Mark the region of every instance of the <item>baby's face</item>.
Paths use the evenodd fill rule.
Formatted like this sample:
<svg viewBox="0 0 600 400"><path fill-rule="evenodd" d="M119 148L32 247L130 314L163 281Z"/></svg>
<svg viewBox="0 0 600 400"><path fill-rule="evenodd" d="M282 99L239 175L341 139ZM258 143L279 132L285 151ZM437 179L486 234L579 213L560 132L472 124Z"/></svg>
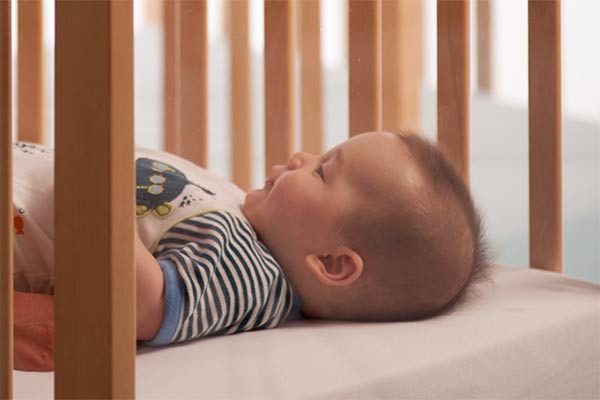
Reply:
<svg viewBox="0 0 600 400"><path fill-rule="evenodd" d="M340 145L322 155L318 156L302 152L295 153L286 165L277 165L273 166L263 188L249 192L246 196L243 210L261 239L272 252L276 248L315 248L326 238L322 237L329 232L339 207L351 207L355 204L354 194L347 182L346 155Z"/></svg>
<svg viewBox="0 0 600 400"><path fill-rule="evenodd" d="M385 183L390 179L411 180L408 151L393 133L368 133L355 136L319 156L301 152L294 154L287 165L275 165L263 188L247 193L243 207L243 211L256 231L260 239L270 250L289 276L300 272L290 270L290 268L301 268L303 257L310 253L329 254L333 247L340 245L339 227L335 225L339 217L355 210L364 202L365 192L385 193Z"/></svg>

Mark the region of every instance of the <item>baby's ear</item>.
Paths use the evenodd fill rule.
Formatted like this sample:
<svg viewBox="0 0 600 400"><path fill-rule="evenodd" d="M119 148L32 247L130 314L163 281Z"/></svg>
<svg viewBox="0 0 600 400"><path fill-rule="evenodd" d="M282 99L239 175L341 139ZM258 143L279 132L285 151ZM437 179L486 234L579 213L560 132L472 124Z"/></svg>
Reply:
<svg viewBox="0 0 600 400"><path fill-rule="evenodd" d="M324 284L332 286L342 286L350 284L357 280L363 272L363 261L360 255L356 252L348 247L343 246L336 248L331 254L320 254L312 253L305 256L305 265L315 276L318 280Z"/></svg>

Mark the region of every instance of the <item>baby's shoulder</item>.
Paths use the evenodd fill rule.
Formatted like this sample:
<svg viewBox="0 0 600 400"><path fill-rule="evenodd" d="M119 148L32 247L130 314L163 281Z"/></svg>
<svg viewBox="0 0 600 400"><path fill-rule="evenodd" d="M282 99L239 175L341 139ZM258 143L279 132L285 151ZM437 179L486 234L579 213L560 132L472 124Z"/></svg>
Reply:
<svg viewBox="0 0 600 400"><path fill-rule="evenodd" d="M189 216L175 224L165 232L159 244L160 247L174 239L182 245L186 242L195 242L203 244L209 244L214 247L225 248L256 247L263 245L259 241L256 233L248 221L238 215L227 210L216 209Z"/></svg>
<svg viewBox="0 0 600 400"><path fill-rule="evenodd" d="M254 240L258 239L256 233L248 221L237 214L225 209L206 210L200 214L191 216L182 222L198 225L217 231L223 235L234 236L247 236Z"/></svg>
<svg viewBox="0 0 600 400"><path fill-rule="evenodd" d="M191 235L200 240L206 240L209 235L213 241L218 243L221 248L238 256L253 260L262 264L266 263L273 264L277 264L270 251L259 239L256 232L250 223L244 218L239 217L238 215L227 210L214 210L190 218L184 223L199 228Z"/></svg>

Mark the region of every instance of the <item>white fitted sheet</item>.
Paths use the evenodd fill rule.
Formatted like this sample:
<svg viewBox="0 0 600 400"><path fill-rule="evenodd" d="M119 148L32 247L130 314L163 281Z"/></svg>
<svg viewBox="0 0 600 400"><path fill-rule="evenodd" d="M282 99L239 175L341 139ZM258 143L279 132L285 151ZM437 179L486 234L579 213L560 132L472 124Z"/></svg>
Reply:
<svg viewBox="0 0 600 400"><path fill-rule="evenodd" d="M187 398L273 399L312 398L334 399L413 398L528 398L585 399L600 398L600 285L544 271L496 265L492 275L494 285L482 287L482 295L474 302L452 314L423 321L394 323L355 323L296 321L277 329L204 339L160 349L139 347L136 362L136 398L178 399ZM53 373L29 373L14 371L14 394L16 399L49 398L53 397Z"/></svg>

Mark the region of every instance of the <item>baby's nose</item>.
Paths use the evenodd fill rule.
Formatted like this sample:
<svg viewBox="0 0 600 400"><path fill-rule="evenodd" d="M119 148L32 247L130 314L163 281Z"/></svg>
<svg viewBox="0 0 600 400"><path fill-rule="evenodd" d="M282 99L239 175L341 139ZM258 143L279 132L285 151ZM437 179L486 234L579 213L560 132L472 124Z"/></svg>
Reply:
<svg viewBox="0 0 600 400"><path fill-rule="evenodd" d="M287 169L287 166L285 165L274 165L271 170L271 174L270 178L276 180L281 173L283 173L283 171Z"/></svg>
<svg viewBox="0 0 600 400"><path fill-rule="evenodd" d="M278 176L282 174L286 170L293 170L302 167L305 163L310 157L309 153L301 152L297 152L291 157L287 165L274 165L271 170L271 178L276 180Z"/></svg>
<svg viewBox="0 0 600 400"><path fill-rule="evenodd" d="M309 154L304 152L296 152L290 159L288 166L289 169L296 169L301 167L306 161L309 157Z"/></svg>

